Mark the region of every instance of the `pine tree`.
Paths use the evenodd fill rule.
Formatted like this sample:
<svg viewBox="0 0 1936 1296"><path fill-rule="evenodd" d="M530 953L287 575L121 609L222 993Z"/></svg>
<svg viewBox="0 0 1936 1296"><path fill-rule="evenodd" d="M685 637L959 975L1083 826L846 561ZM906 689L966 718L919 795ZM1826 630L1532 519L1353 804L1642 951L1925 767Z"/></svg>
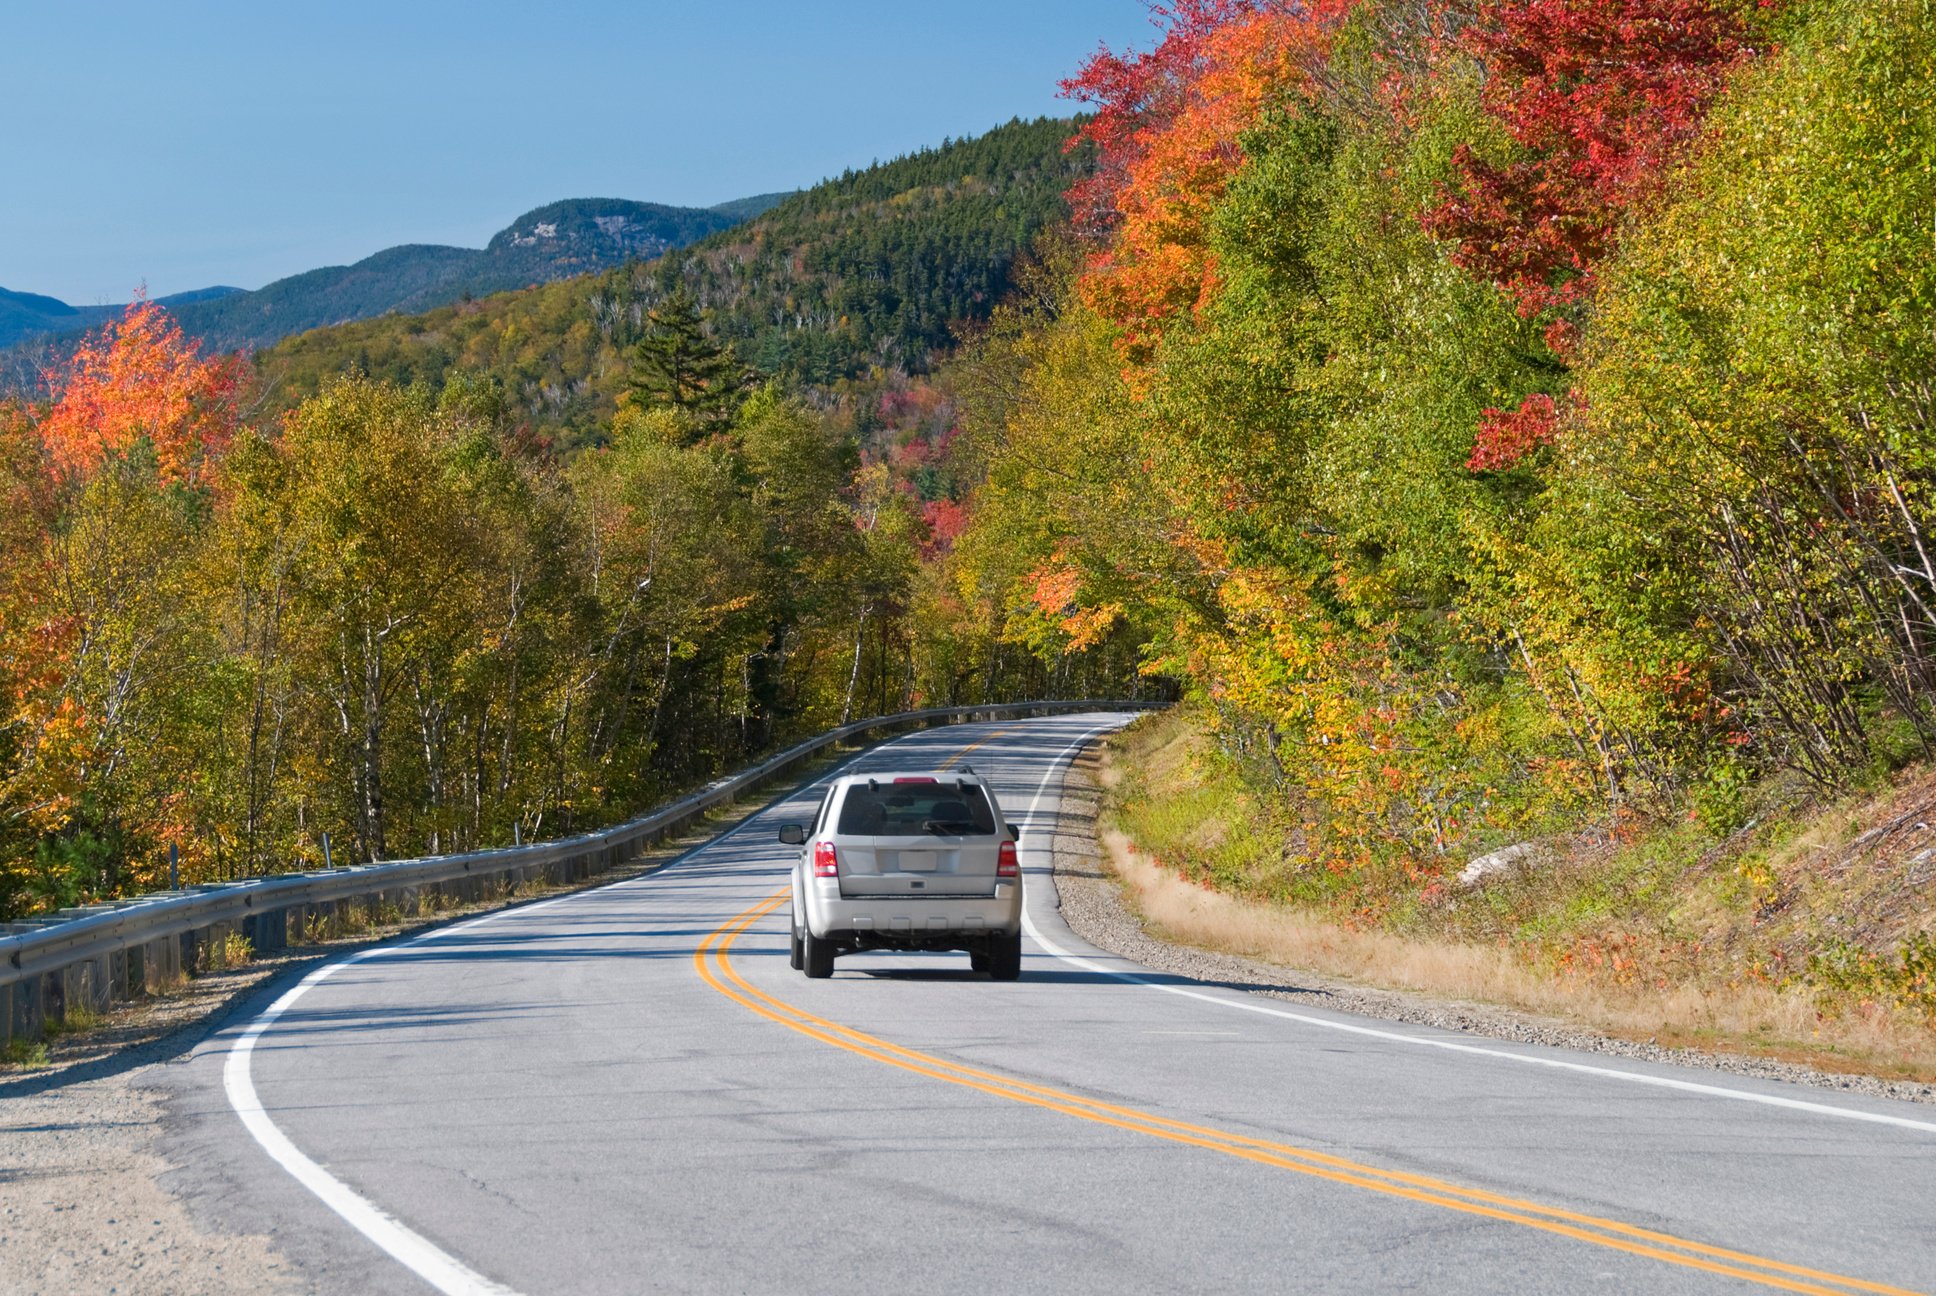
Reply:
<svg viewBox="0 0 1936 1296"><path fill-rule="evenodd" d="M645 334L635 346L628 387L636 400L647 408L669 406L688 412L709 430L730 422L748 388L748 373L729 349L710 338L692 297L681 288L648 313Z"/></svg>

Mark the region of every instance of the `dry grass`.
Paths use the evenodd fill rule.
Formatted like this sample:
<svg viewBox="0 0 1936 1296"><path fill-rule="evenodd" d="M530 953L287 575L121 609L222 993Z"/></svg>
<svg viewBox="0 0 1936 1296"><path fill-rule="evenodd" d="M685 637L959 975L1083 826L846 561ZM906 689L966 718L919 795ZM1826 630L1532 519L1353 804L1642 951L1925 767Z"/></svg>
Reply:
<svg viewBox="0 0 1936 1296"><path fill-rule="evenodd" d="M1777 837L1741 841L1727 857L1667 834L1626 853L1599 849L1540 876L1505 884L1481 907L1514 913L1503 925L1444 910L1401 930L1346 924L1319 907L1262 900L1238 887L1210 888L1194 846L1250 837L1248 879L1263 880L1278 864L1258 844L1258 825L1231 821L1247 813L1245 801L1200 761L1200 740L1173 718L1141 725L1105 755L1097 780L1105 790L1105 853L1138 913L1171 940L1371 986L1509 1007L1623 1038L1755 1055L1892 1079L1936 1081L1936 1030L1914 1016L1866 1002L1832 1002L1801 982L1758 975L1756 959L1783 951L1797 968L1829 929L1887 938L1926 925L1932 910L1923 872L1935 866L1935 823L1936 775L1912 780L1874 799L1856 799ZM1555 961L1554 950L1628 940L1629 959ZM1160 860L1137 846L1144 832L1160 847ZM1208 873L1224 883L1226 866Z"/></svg>
<svg viewBox="0 0 1936 1296"><path fill-rule="evenodd" d="M1740 1052L1896 1079L1936 1081L1936 1033L1872 1012L1823 1019L1809 998L1756 984L1720 986L1621 987L1596 979L1555 976L1517 958L1507 949L1443 941L1375 930L1354 930L1285 906L1240 899L1187 881L1147 860L1120 832L1104 833L1105 851L1135 910L1161 934L1180 943L1316 972L1362 985L1498 1005L1551 1017L1626 1039Z"/></svg>

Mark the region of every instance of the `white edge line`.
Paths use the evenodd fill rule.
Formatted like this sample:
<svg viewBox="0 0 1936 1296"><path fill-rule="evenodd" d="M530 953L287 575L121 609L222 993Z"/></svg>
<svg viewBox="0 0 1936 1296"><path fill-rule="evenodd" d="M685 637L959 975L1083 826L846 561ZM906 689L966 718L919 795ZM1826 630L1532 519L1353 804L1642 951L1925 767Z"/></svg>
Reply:
<svg viewBox="0 0 1936 1296"><path fill-rule="evenodd" d="M516 1296L514 1290L478 1274L341 1182L294 1145L264 1111L251 1078L250 1063L256 1041L309 989L340 970L375 953L368 950L314 970L265 1010L230 1048L224 1067L224 1089L229 1102L251 1135L273 1160L347 1223L439 1291L454 1296Z"/></svg>
<svg viewBox="0 0 1936 1296"><path fill-rule="evenodd" d="M392 1257L446 1296L520 1296L516 1290L480 1275L336 1178L294 1144L268 1115L253 1084L251 1062L256 1043L310 989L351 964L399 955L414 945L443 938L510 915L524 915L600 890L641 880L633 877L541 901L500 910L433 930L399 943L356 952L312 971L265 1009L230 1047L224 1063L223 1084L228 1102L252 1137L272 1159L333 1212ZM653 872L660 875L702 851L732 837L760 816L757 810L724 832L714 835ZM866 748L791 796L820 785L863 756L931 731L924 730Z"/></svg>
<svg viewBox="0 0 1936 1296"><path fill-rule="evenodd" d="M1689 1093L1931 1133L1936 1133L1936 1122L1846 1108L1806 1100L1600 1066L1337 1021L1262 1005L1247 998L1228 997L1155 981L1072 954L1043 933L1024 907L1023 920L1028 935L1051 956L1084 970L1143 987L1236 1010L1247 1011L1334 1031L1404 1044L1497 1059ZM1032 826L1051 779L1073 753L1110 725L1086 733L1056 757L1030 805L1027 818ZM1032 841L1026 848L1047 853L1049 862L1039 875L1053 875L1052 845L1045 847Z"/></svg>

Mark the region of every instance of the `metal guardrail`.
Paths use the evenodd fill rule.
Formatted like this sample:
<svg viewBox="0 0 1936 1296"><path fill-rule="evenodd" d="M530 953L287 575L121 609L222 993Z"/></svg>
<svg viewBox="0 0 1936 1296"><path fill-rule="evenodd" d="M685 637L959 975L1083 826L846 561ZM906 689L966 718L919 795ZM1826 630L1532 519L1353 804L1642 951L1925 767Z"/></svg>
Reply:
<svg viewBox="0 0 1936 1296"><path fill-rule="evenodd" d="M62 1022L73 1007L95 1012L166 985L224 951L231 935L245 936L257 952L285 948L292 927L300 944L320 926L333 934L343 927L343 907L355 900L415 915L426 898L483 899L486 889L542 879L555 886L579 881L629 860L720 806L847 740L880 731L1033 715L1150 708L1153 701L1112 700L1020 703L923 710L855 722L813 738L643 816L600 831L549 842L459 854L260 877L199 886L62 911L43 920L0 924L0 1048L12 1038L38 1039L49 1022Z"/></svg>

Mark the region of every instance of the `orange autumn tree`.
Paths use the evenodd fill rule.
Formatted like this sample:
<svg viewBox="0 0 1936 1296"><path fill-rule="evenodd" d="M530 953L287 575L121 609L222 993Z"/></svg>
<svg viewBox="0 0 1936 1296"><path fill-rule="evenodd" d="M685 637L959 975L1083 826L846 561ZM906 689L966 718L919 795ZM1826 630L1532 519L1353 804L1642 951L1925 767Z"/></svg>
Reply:
<svg viewBox="0 0 1936 1296"><path fill-rule="evenodd" d="M1099 149L1098 174L1071 195L1092 226L1111 230L1106 248L1097 254L1080 286L1084 302L1120 329L1119 349L1131 377L1152 360L1168 320L1200 306L1217 287L1217 266L1208 246L1207 222L1245 158L1240 136L1273 107L1308 85L1310 74L1323 60L1336 19L1350 10L1353 0L1332 0L1308 6L1237 0L1193 0L1155 12L1172 24L1163 43L1142 56L1099 55L1063 86L1066 94L1098 105L1080 134Z"/></svg>
<svg viewBox="0 0 1936 1296"><path fill-rule="evenodd" d="M204 480L209 463L230 444L237 424L237 398L243 375L243 365L233 356L206 357L163 307L138 297L120 319L84 341L64 369L45 375L55 401L40 422L39 432L54 471L69 480L90 475L106 458L123 455L144 441L152 448L163 483L194 483Z"/></svg>
<svg viewBox="0 0 1936 1296"><path fill-rule="evenodd" d="M238 428L242 366L232 357L207 357L157 305L138 299L122 317L82 343L70 360L45 376L51 399L42 409L15 408L7 419L4 491L9 513L0 538L0 673L7 689L0 747L0 905L10 910L54 907L114 893L152 871L170 841L189 844L184 861L194 865L197 729L207 701L198 691L212 629L201 599L205 495Z"/></svg>

